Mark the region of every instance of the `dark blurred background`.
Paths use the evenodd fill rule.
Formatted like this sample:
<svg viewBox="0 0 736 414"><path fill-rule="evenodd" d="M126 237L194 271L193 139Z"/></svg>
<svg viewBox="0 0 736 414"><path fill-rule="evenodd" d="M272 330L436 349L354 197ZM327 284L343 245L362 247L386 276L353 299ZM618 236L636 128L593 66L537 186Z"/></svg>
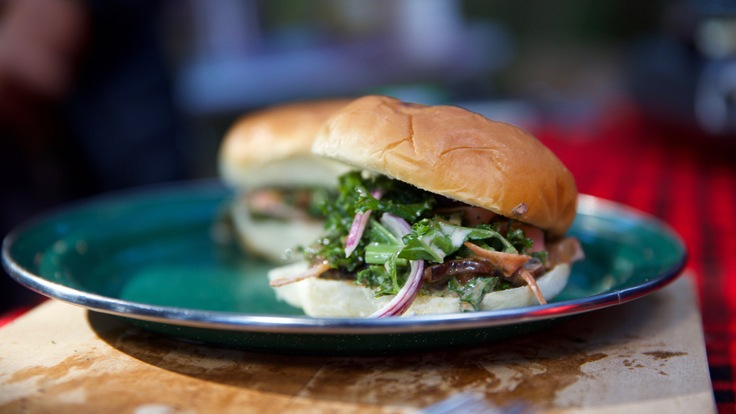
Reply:
<svg viewBox="0 0 736 414"><path fill-rule="evenodd" d="M640 120L667 131L682 131L691 146L711 146L731 152L736 134L736 7L733 2L714 0L605 1L585 0L556 1L362 0L202 0L156 1L9 0L0 3L0 159L2 202L0 234L4 235L28 218L72 201L105 192L156 183L216 176L216 152L223 134L236 117L254 109L291 100L382 93L421 103L453 103L533 130L543 125L574 131L576 136L595 137L595 129L614 117L635 112ZM0 311L31 302L38 298L5 276L0 277Z"/></svg>

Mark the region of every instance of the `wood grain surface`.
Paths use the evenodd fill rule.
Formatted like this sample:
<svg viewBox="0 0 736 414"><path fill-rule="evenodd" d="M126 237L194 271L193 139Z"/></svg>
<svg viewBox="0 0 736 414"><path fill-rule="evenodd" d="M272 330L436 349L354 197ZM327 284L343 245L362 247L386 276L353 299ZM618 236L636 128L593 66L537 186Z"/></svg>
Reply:
<svg viewBox="0 0 736 414"><path fill-rule="evenodd" d="M527 412L564 413L648 413L663 409L672 412L715 412L699 314L690 277L684 276L660 292L627 304L574 317L546 330L500 342L488 343L476 347L382 357L338 356L302 356L259 353L187 343L140 330L115 318L51 300L0 330L0 412L111 413L160 414L177 413L268 413L291 412L322 413L416 413L459 394L470 394L499 409L520 402Z"/></svg>

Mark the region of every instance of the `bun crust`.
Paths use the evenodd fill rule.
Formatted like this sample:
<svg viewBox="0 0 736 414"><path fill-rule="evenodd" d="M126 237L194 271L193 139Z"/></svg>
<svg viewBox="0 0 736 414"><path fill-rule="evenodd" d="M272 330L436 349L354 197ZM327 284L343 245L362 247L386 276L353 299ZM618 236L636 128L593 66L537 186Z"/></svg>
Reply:
<svg viewBox="0 0 736 414"><path fill-rule="evenodd" d="M422 189L473 205L545 229L553 236L560 236L566 232L575 217L577 192L573 176L555 155L531 134L513 125L494 121L459 107L447 106L428 106L403 102L393 98L381 96L366 96L352 102L337 112L324 124L315 141L312 149L314 153L406 182Z"/></svg>
<svg viewBox="0 0 736 414"><path fill-rule="evenodd" d="M219 149L218 160L220 174L226 183L236 187L259 187L269 185L334 185L334 176L344 171L336 163L312 156L311 147L315 136L325 121L333 114L352 101L345 99L306 101L276 106L250 113L239 118L227 132ZM294 170L300 173L294 175Z"/></svg>
<svg viewBox="0 0 736 414"><path fill-rule="evenodd" d="M274 288L277 298L295 307L300 308L309 316L316 317L367 317L391 300L393 296L375 297L374 291L350 281L346 281L312 278ZM490 310L537 305L536 299L528 285L486 294L480 305L480 310ZM404 315L440 314L462 312L459 297L418 296ZM570 265L560 264L536 280L546 300L552 299L562 291L567 283L570 271ZM293 264L273 269L269 273L270 280L299 273L307 269L307 262L298 262Z"/></svg>

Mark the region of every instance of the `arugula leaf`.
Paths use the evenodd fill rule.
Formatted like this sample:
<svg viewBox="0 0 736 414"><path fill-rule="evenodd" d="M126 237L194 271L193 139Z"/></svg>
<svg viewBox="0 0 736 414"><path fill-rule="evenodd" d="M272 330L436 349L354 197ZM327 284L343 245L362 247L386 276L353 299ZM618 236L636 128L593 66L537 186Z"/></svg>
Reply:
<svg viewBox="0 0 736 414"><path fill-rule="evenodd" d="M441 263L446 255L452 253L455 249L449 236L444 233L436 221L427 219L423 219L412 226L412 230L410 234L404 236L403 241L405 246L399 254L399 257L410 260L427 260L432 262Z"/></svg>
<svg viewBox="0 0 736 414"><path fill-rule="evenodd" d="M389 230L382 224L375 219L371 218L369 221L370 226L368 232L369 239L374 243L397 245L400 246L404 243L399 239Z"/></svg>
<svg viewBox="0 0 736 414"><path fill-rule="evenodd" d="M533 241L531 238L527 238L525 234L521 228L513 228L509 222L509 229L506 234L506 238L515 248L517 250L521 253L525 253L529 249L533 246Z"/></svg>
<svg viewBox="0 0 736 414"><path fill-rule="evenodd" d="M398 254L401 250L403 246L399 245L382 244L376 243L371 243L365 247L365 262L368 264L383 264L392 259L392 257ZM403 266L407 264L406 259L399 259L398 264Z"/></svg>
<svg viewBox="0 0 736 414"><path fill-rule="evenodd" d="M498 282L498 277L479 277L471 279L464 284L460 284L454 276L448 283L448 290L449 290L459 295L461 303L461 311L475 311L479 310L481 302L485 295L485 294L493 291Z"/></svg>
<svg viewBox="0 0 736 414"><path fill-rule="evenodd" d="M508 253L518 253L518 249L499 232L489 226L481 226L474 228L453 225L436 218L434 219L424 219L412 225L412 232L403 239L406 246L399 254L400 258L411 260L426 260L436 263L442 263L446 257L457 252L462 248L465 241L472 240L482 240L485 247Z"/></svg>
<svg viewBox="0 0 736 414"><path fill-rule="evenodd" d="M386 266L380 265L370 265L356 273L356 283L362 285L375 289L375 297L387 295L397 294L406 281L407 276L406 273L393 273Z"/></svg>

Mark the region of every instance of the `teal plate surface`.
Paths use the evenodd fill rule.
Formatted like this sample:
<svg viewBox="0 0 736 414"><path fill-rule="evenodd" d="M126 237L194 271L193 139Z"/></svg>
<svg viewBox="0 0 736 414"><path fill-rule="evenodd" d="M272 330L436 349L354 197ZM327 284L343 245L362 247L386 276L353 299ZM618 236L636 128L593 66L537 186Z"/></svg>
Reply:
<svg viewBox="0 0 736 414"><path fill-rule="evenodd" d="M223 241L219 217L232 194L218 183L206 181L175 184L98 197L49 214L19 227L3 240L2 263L16 281L44 295L96 311L115 315L146 329L182 339L252 350L298 353L384 353L477 344L502 339L549 325L550 321L619 304L647 295L675 280L687 262L684 243L666 224L633 209L590 196L580 196L577 218L569 233L579 238L587 258L575 264L567 288L548 305L482 312L376 319L340 318L312 318L276 299L265 278L270 263L243 254L234 244Z"/></svg>

